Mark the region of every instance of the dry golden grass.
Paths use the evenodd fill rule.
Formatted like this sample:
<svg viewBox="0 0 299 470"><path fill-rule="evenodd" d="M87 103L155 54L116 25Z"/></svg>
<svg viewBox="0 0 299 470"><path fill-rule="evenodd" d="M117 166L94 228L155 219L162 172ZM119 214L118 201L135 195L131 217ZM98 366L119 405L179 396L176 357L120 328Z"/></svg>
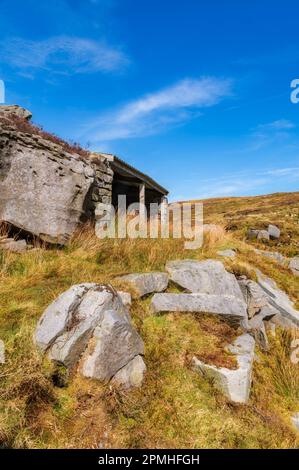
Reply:
<svg viewBox="0 0 299 470"><path fill-rule="evenodd" d="M258 353L260 361L255 363L254 374L255 378L250 403L246 406L232 405L210 384L190 368L190 358L194 355L222 366L234 367L235 359L224 352L225 345L232 340L238 332L217 319L209 316L185 314L153 316L149 309L150 298L132 301L132 320L145 342L145 360L148 370L143 388L126 394L110 386L81 378L79 374L72 374L63 388L55 386L59 372L36 351L31 339L36 323L46 306L73 284L87 281L116 284L115 276L136 271L163 270L166 260L185 258L203 259L212 258L221 259L232 272L254 277L256 267L272 277L295 301L299 302L299 279L272 260L256 255L253 244L245 243L242 229L225 233L221 227L213 234L206 234L203 247L193 251L185 251L183 240L98 240L90 227L84 227L74 236L69 246L59 250L42 248L20 255L0 251L0 337L5 341L7 361L0 371L0 437L2 446L44 448L104 447L237 448L292 448L299 445L298 439L290 423L290 415L299 409L298 397L299 369L289 362L290 337L278 331L276 338L271 338L271 353ZM226 201L221 201L218 206L211 203L212 211L207 217L210 223L220 223L223 228L229 222L224 218ZM216 251L233 247L237 252L237 258L233 260L218 257ZM232 220L237 201L227 201ZM251 199L240 203L238 217L246 204L253 204ZM282 203L278 204L276 195L273 203L283 214ZM296 243L288 248L288 253L296 253ZM264 211L264 205L255 200L260 211ZM274 247L286 253L286 245ZM177 291L176 286L171 286L171 291Z"/></svg>

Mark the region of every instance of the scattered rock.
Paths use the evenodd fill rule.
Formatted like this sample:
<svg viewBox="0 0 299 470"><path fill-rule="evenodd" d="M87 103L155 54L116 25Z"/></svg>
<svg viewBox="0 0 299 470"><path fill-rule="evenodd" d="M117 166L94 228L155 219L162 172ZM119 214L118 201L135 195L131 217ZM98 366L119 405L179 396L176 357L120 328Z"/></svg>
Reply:
<svg viewBox="0 0 299 470"><path fill-rule="evenodd" d="M220 256L229 257L233 258L237 255L236 254L235 250L231 249L227 249L225 250L219 251L216 253Z"/></svg>
<svg viewBox="0 0 299 470"><path fill-rule="evenodd" d="M4 364L5 362L5 346L3 340L0 340L0 364Z"/></svg>
<svg viewBox="0 0 299 470"><path fill-rule="evenodd" d="M259 345L262 350L267 351L269 350L269 344L264 322L263 319L263 315L259 314L253 317L253 318L249 320L248 324L249 324L248 332L253 335L257 344Z"/></svg>
<svg viewBox="0 0 299 470"><path fill-rule="evenodd" d="M268 227L268 232L271 239L279 239L280 235L280 230L277 226L270 224Z"/></svg>
<svg viewBox="0 0 299 470"><path fill-rule="evenodd" d="M144 347L143 342L137 332L131 324L129 313L120 296L110 285L100 285L92 283L87 283L73 286L67 291L60 295L46 310L39 321L35 332L34 339L38 347L49 356L52 360L69 368L73 368L82 356L82 372L84 376L102 380L109 380L116 374L121 371L119 381L123 380L123 385L128 388L135 383L139 383L142 379L140 361L132 362L135 357L143 354Z"/></svg>
<svg viewBox="0 0 299 470"><path fill-rule="evenodd" d="M247 279L242 279L238 281L243 293L245 301L247 305L248 318L250 319L254 317L256 314L260 313L260 317L263 319L265 318L269 319L278 313L277 309L269 304L269 298L266 292L262 288L259 284L254 281Z"/></svg>
<svg viewBox="0 0 299 470"><path fill-rule="evenodd" d="M297 430L298 432L299 430L299 413L295 413L297 414L294 414L291 418L293 424Z"/></svg>
<svg viewBox="0 0 299 470"><path fill-rule="evenodd" d="M250 228L247 232L247 238L250 239L267 240L274 239L278 239L280 236L280 230L277 226L273 225L270 224L267 230L262 230L254 229Z"/></svg>
<svg viewBox="0 0 299 470"><path fill-rule="evenodd" d="M117 385L121 386L126 389L132 388L141 387L144 377L146 371L146 367L141 355L138 355L133 359L124 367L117 372L113 378L111 382Z"/></svg>
<svg viewBox="0 0 299 470"><path fill-rule="evenodd" d="M94 329L93 338L89 348L93 351L87 350L83 358L82 374L86 377L107 381L111 379L118 371L123 368L139 354L143 354L144 350L143 342L135 329L131 325L126 318L120 315L114 310L107 310L100 324ZM127 374L130 372L128 368Z"/></svg>
<svg viewBox="0 0 299 470"><path fill-rule="evenodd" d="M243 334L234 341L235 342L226 349L235 355L238 363L238 369L232 370L223 367L219 368L206 364L194 357L193 360L193 364L194 368L204 375L213 380L215 386L223 392L229 400L239 403L247 403L249 398L252 378L252 368L254 357L255 342L251 335L247 334Z"/></svg>
<svg viewBox="0 0 299 470"><path fill-rule="evenodd" d="M218 315L224 317L233 324L240 324L247 321L247 312L244 300L228 295L201 294L195 293L189 294L181 293L183 294L162 293L153 295L151 303L151 308L153 313L168 312L183 312L206 313Z"/></svg>
<svg viewBox="0 0 299 470"><path fill-rule="evenodd" d="M268 231L264 230L260 230L258 233L257 238L259 240L268 240L270 239L270 235L269 235Z"/></svg>
<svg viewBox="0 0 299 470"><path fill-rule="evenodd" d="M6 238L8 239L4 239L0 240L0 249L16 253L22 253L26 252L28 248L27 244L25 240L15 240L11 238Z"/></svg>
<svg viewBox="0 0 299 470"><path fill-rule="evenodd" d="M299 256L292 258L289 263L289 268L295 276L299 276Z"/></svg>
<svg viewBox="0 0 299 470"><path fill-rule="evenodd" d="M260 231L255 229L249 229L247 232L247 238L250 239L257 239L258 235Z"/></svg>
<svg viewBox="0 0 299 470"><path fill-rule="evenodd" d="M276 261L283 266L285 266L287 262L287 258L282 255L281 253L277 252L272 252L261 250L255 249L254 251L258 254L259 254L268 258L272 259Z"/></svg>
<svg viewBox="0 0 299 470"><path fill-rule="evenodd" d="M200 261L192 260L179 260L177 261L170 261L166 263L166 270L169 274L171 280L180 286L193 293L211 294L217 296L232 296L243 300L243 297L237 281L234 275L226 271L221 261L211 260Z"/></svg>
<svg viewBox="0 0 299 470"><path fill-rule="evenodd" d="M299 312L294 308L294 304L290 299L287 294L277 287L276 283L271 279L266 277L259 271L257 271L258 279L258 284L263 290L267 296L269 307L272 307L272 311L276 310L276 315L272 319L273 322L287 328L299 328Z"/></svg>
<svg viewBox="0 0 299 470"><path fill-rule="evenodd" d="M166 273L158 272L151 272L147 273L135 273L122 276L116 279L129 285L133 288L136 293L137 297L142 297L148 294L155 292L162 292L167 289L168 283L168 276Z"/></svg>

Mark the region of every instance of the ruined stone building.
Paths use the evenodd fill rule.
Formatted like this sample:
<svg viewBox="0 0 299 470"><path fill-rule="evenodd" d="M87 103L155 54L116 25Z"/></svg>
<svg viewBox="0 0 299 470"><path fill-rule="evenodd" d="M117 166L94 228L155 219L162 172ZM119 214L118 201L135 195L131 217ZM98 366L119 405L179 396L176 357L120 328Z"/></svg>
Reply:
<svg viewBox="0 0 299 470"><path fill-rule="evenodd" d="M128 204L139 201L145 203L160 202L169 192L152 179L114 155L88 152L75 145L71 145L31 124L31 113L18 106L0 106L0 222L6 222L12 226L30 233L50 243L65 244L79 224L89 220L93 220L96 207L100 202L117 204L119 194L126 194Z"/></svg>

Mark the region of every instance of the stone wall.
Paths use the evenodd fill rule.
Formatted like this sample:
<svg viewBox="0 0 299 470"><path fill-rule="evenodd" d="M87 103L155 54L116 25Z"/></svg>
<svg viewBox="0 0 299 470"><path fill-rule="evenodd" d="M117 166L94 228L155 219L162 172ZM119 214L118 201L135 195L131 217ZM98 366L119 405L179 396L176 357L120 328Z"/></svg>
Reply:
<svg viewBox="0 0 299 470"><path fill-rule="evenodd" d="M95 172L95 178L91 193L90 209L93 215L98 203L103 202L101 203L110 204L112 201L112 188L114 172L113 171L108 160L100 157L95 154L90 154L90 160L91 164Z"/></svg>

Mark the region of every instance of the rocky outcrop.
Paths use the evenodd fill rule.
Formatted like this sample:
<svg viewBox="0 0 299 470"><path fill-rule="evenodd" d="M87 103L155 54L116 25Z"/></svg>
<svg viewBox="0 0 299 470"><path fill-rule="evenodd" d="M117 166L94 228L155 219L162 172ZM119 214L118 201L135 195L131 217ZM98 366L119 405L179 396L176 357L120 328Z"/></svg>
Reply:
<svg viewBox="0 0 299 470"><path fill-rule="evenodd" d="M233 324L242 324L247 321L247 314L245 301L230 295L208 294L199 294L193 293L189 294L161 293L153 296L151 303L151 309L153 313L172 312L183 312L206 313L220 316Z"/></svg>
<svg viewBox="0 0 299 470"><path fill-rule="evenodd" d="M232 345L228 346L228 351L236 356L238 368L233 370L222 367L218 368L212 365L206 364L195 357L192 359L194 369L202 374L212 380L215 386L224 393L229 400L238 403L246 404L249 398L252 379L252 369L254 357L255 341L249 334L243 334L234 341Z"/></svg>
<svg viewBox="0 0 299 470"><path fill-rule="evenodd" d="M21 119L30 120L32 117L32 113L28 110L24 108L17 105L1 105L0 108L0 115L4 115L2 116L7 117L13 115Z"/></svg>
<svg viewBox="0 0 299 470"><path fill-rule="evenodd" d="M155 292L163 292L167 288L168 284L168 274L161 272L151 272L147 273L134 273L126 275L116 278L116 280L120 282L130 286L134 291L135 295L138 297L142 297L148 294Z"/></svg>
<svg viewBox="0 0 299 470"><path fill-rule="evenodd" d="M277 226L270 224L267 230L271 239L279 239L280 237L280 230Z"/></svg>
<svg viewBox="0 0 299 470"><path fill-rule="evenodd" d="M50 359L62 364L71 369L78 365L79 359L81 364L80 369L84 376L101 380L108 381L118 372L128 366L121 375L123 381L126 376L129 382L123 385L129 387L134 381L134 371L140 367L141 356L138 362L139 366L129 365L134 358L143 354L144 350L143 342L137 332L131 324L129 312L122 302L121 298L115 290L109 285L101 285L89 283L74 286L59 296L46 310L39 321L35 332L34 339L36 344L42 352L46 353Z"/></svg>
<svg viewBox="0 0 299 470"><path fill-rule="evenodd" d="M26 134L12 129L2 128L0 122L0 220L31 233L50 243L65 244L73 233L84 214L84 206L86 198L95 178L95 172L90 163L83 160L79 155L67 153L62 147L39 136Z"/></svg>
<svg viewBox="0 0 299 470"><path fill-rule="evenodd" d="M81 222L94 218L96 206L101 202L110 203L112 194L113 171L108 160L82 150L48 134L33 126L26 121L32 114L18 107L0 107L0 220L32 234L50 243L65 244ZM6 119L11 115L17 116L17 121Z"/></svg>

